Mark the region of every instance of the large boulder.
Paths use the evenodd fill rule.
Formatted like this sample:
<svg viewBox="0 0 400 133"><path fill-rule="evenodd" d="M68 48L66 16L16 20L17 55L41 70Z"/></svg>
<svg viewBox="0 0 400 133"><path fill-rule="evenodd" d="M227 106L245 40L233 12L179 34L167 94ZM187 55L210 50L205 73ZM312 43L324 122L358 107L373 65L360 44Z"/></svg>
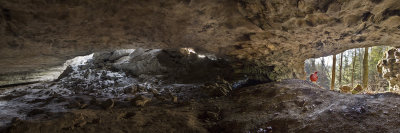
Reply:
<svg viewBox="0 0 400 133"><path fill-rule="evenodd" d="M126 57L123 58L117 62L116 61L113 65L114 68L122 70L127 71L134 75L147 74L153 74L157 75L162 74L168 70L168 69L165 65L161 64L159 59L156 57L164 52L160 49L151 49L147 50L143 49L137 49Z"/></svg>
<svg viewBox="0 0 400 133"><path fill-rule="evenodd" d="M95 68L104 68L116 71L122 71L134 76L149 75L157 75L160 77L165 77L173 81L193 82L200 81L205 81L215 79L219 76L225 79L231 79L240 78L239 74L233 72L233 69L228 60L216 58L214 55L200 55L194 52L183 52L177 49L173 50L153 49L142 49L141 48L134 50L119 50L111 52L104 52L94 53L93 58L90 62Z"/></svg>

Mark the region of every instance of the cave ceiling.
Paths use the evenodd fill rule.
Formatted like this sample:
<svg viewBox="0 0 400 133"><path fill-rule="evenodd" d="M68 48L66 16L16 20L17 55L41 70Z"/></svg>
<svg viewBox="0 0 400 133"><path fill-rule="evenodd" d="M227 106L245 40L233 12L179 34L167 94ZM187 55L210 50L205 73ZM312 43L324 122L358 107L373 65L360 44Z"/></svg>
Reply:
<svg viewBox="0 0 400 133"><path fill-rule="evenodd" d="M199 52L210 53L237 61L238 69L245 64L251 64L258 67L273 66L283 68L275 70L277 74L282 73L287 78L300 76L292 73L302 73L302 66L304 59L336 54L352 48L371 46L384 45L400 47L400 3L396 0L145 0L118 0L114 1L100 0L1 0L0 5L0 69L0 75L35 71L63 64L67 60L79 55L86 55L98 51L103 51L127 48L157 48L168 49L188 47L193 48Z"/></svg>

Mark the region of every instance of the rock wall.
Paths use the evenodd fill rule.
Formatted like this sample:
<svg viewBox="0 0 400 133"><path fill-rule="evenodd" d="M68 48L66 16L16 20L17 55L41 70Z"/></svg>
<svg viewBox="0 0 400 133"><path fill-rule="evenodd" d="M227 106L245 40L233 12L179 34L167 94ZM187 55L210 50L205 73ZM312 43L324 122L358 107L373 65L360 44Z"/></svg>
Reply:
<svg viewBox="0 0 400 133"><path fill-rule="evenodd" d="M195 53L183 53L177 50L149 49L143 49L139 48L132 51L128 50L120 50L109 52L94 53L92 61L95 67L102 67L117 71L122 71L134 76L149 75L158 77L169 81L185 83L204 82L215 79L219 77L230 80L237 78L243 79L239 73L234 73L233 68L229 65L232 64L228 61L220 58L212 59L207 56L201 57Z"/></svg>
<svg viewBox="0 0 400 133"><path fill-rule="evenodd" d="M398 48L396 49L391 49L386 52L385 57L381 60L380 61L378 65L378 71L383 74L383 77L389 81L389 84L390 90L400 90L400 49Z"/></svg>
<svg viewBox="0 0 400 133"><path fill-rule="evenodd" d="M331 55L351 48L380 45L400 46L400 3L396 0L252 0L129 0L117 0L113 1L101 0L34 0L30 1L16 0L2 0L0 4L0 64L0 76L4 77L42 70L63 64L67 60L79 55L85 55L99 51L110 51L115 49L132 48L166 48L171 49L175 48L190 47L199 52L210 53L235 61L232 65L240 72L262 80L269 79L276 80L288 78L304 78L303 63L304 59Z"/></svg>

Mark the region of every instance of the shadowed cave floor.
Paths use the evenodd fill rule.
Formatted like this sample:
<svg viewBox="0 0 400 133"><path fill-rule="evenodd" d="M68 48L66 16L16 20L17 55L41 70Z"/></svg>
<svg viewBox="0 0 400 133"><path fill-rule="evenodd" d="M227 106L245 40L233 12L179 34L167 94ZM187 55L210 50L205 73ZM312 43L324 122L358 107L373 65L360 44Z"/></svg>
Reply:
<svg viewBox="0 0 400 133"><path fill-rule="evenodd" d="M233 90L227 96L198 98L183 100L179 96L177 101L170 100L165 96L152 97L144 106L138 106L129 99L118 99L99 101L87 99L83 96L74 100L66 100L66 106L71 106L72 102L89 100L86 105L77 105L59 112L51 112L32 105L24 119L15 118L4 128L3 132L78 132L357 132L398 132L400 122L399 103L400 95L389 93L369 95L359 95L343 94L322 89L312 83L301 80L285 80L283 81L257 85ZM30 100L35 101L43 106L47 104L56 104L61 96L43 100ZM17 96L6 96L2 98L2 102L9 101L29 94L21 94ZM146 101L142 99L137 101Z"/></svg>

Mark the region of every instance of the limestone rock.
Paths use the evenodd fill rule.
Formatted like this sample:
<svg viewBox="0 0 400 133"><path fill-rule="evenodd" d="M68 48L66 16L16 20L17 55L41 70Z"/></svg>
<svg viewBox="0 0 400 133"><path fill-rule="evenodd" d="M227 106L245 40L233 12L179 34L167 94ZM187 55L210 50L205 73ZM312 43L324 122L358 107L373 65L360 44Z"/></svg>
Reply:
<svg viewBox="0 0 400 133"><path fill-rule="evenodd" d="M58 79L58 80L68 76L68 75L74 71L72 67L71 66L67 66L65 70L61 73L57 79Z"/></svg>
<svg viewBox="0 0 400 133"><path fill-rule="evenodd" d="M178 103L178 97L174 95L173 97L172 95L172 102L177 103Z"/></svg>
<svg viewBox="0 0 400 133"><path fill-rule="evenodd" d="M128 71L134 75L147 74L160 74L166 71L167 69L165 66L161 65L159 59L158 61L157 55L160 54L161 50L160 49L150 50L138 49L131 53L129 62L126 62L119 64L114 63L113 65L116 69L120 69Z"/></svg>
<svg viewBox="0 0 400 133"><path fill-rule="evenodd" d="M342 93L349 93L350 92L352 88L348 86L343 86L339 88Z"/></svg>
<svg viewBox="0 0 400 133"><path fill-rule="evenodd" d="M361 85L358 85L352 90L352 94L356 94L361 92L363 89Z"/></svg>
<svg viewBox="0 0 400 133"><path fill-rule="evenodd" d="M127 94L136 94L139 90L140 86L138 85L132 85L132 86L125 88L124 93Z"/></svg>
<svg viewBox="0 0 400 133"><path fill-rule="evenodd" d="M399 90L400 88L400 76L399 78L400 72L400 61L399 57L400 49L399 49L394 48L387 51L384 58L381 60L380 61L377 67L378 67L378 71L380 70L383 77L389 81L389 86L391 90Z"/></svg>
<svg viewBox="0 0 400 133"><path fill-rule="evenodd" d="M112 99L107 99L106 101L102 102L101 106L105 109L110 109L114 107L114 100Z"/></svg>
<svg viewBox="0 0 400 133"><path fill-rule="evenodd" d="M121 57L127 56L136 50L134 49L120 49L122 50L117 50L113 51L111 57L110 55L109 60L113 60L112 61L122 58Z"/></svg>
<svg viewBox="0 0 400 133"><path fill-rule="evenodd" d="M302 1L286 0L223 0L181 1L177 0L165 1L150 0L142 1L92 1L84 0L80 2L68 1L56 1L24 2L4 0L0 1L2 18L0 25L1 42L0 57L0 72L1 84L27 81L25 77L36 73L26 70L36 70L41 71L61 65L68 59L75 56L89 54L96 52L127 48L151 48L174 49L189 47L202 52L217 55L234 61L232 65L237 66L236 71L258 79L271 80L279 80L287 78L304 78L303 65L305 59L325 56L339 53L350 48L381 45L399 46L400 31L399 2L395 0L306 0ZM166 66L161 65L154 60L143 61L139 59L133 59L140 61L138 64L120 65L116 67L137 70L134 74L153 72L157 73L164 71ZM120 51L115 53L95 55L96 60L109 59L105 61L112 61L119 60L117 64L124 64L130 51ZM128 13L132 17L126 17ZM248 68L248 71L240 71Z"/></svg>
<svg viewBox="0 0 400 133"><path fill-rule="evenodd" d="M137 98L132 99L132 102L134 105L142 107L146 105L145 104L151 101L151 100L152 99L145 96L141 95L139 96L135 97Z"/></svg>
<svg viewBox="0 0 400 133"><path fill-rule="evenodd" d="M204 87L204 92L211 96L226 96L231 90L232 92L232 85L230 83L223 79L216 79L218 80L214 83L207 83Z"/></svg>
<svg viewBox="0 0 400 133"><path fill-rule="evenodd" d="M113 53L107 52L96 52L95 54L94 52L93 58L93 62L96 64L101 65L103 66L106 61L109 61L110 57L112 54Z"/></svg>

